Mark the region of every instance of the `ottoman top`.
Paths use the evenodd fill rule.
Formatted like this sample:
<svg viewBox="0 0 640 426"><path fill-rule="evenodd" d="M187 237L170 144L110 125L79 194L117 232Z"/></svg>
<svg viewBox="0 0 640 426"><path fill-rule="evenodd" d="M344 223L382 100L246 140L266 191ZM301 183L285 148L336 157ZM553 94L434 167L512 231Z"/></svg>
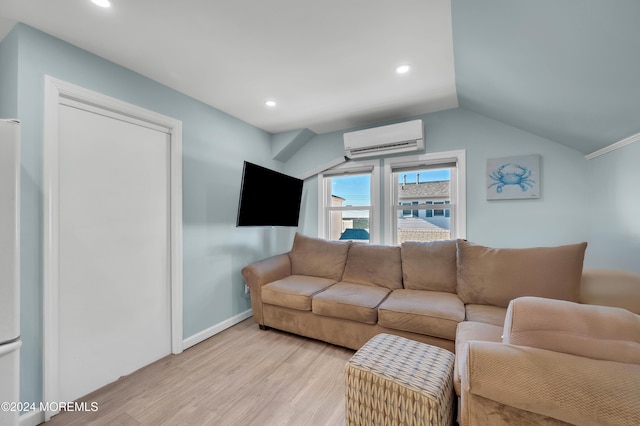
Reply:
<svg viewBox="0 0 640 426"><path fill-rule="evenodd" d="M436 396L452 377L454 361L454 354L444 349L398 336L382 333L372 338L356 352L348 362L348 366L359 368L389 379L406 387Z"/></svg>

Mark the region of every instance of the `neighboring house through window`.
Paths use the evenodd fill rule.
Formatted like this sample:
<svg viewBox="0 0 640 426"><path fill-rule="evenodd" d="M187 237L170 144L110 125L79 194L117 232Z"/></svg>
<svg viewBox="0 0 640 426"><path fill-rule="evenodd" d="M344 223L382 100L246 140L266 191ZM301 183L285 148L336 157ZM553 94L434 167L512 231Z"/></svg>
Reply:
<svg viewBox="0 0 640 426"><path fill-rule="evenodd" d="M452 151L448 152L389 158L384 160L385 196L386 203L385 218L385 241L390 244L400 244L406 241L431 241L466 238L465 167L465 151ZM409 204L412 210L406 209Z"/></svg>

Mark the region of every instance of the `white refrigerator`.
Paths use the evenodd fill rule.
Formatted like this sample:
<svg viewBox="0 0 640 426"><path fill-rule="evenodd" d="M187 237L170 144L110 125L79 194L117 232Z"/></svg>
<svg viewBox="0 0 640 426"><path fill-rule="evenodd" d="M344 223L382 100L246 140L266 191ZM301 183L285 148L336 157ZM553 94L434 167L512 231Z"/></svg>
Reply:
<svg viewBox="0 0 640 426"><path fill-rule="evenodd" d="M19 419L18 405L19 399L19 350L21 345L20 334L20 285L19 274L20 268L19 249L20 231L19 223L20 189L20 123L15 120L0 120L0 403L4 405L0 409L0 426L17 426Z"/></svg>

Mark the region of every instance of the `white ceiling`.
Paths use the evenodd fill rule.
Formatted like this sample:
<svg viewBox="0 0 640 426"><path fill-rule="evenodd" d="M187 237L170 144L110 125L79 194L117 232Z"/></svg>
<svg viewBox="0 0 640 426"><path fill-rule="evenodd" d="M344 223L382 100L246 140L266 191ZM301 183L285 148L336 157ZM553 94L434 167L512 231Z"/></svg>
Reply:
<svg viewBox="0 0 640 426"><path fill-rule="evenodd" d="M452 108L459 106L567 146L586 154L640 133L640 0L336 0L192 0L188 1L150 0L114 0L112 9L100 9L87 0L0 0L0 40L18 20L166 85L271 133L307 128L319 134ZM393 71L402 62L414 66L410 74L398 75ZM269 110L263 103L268 99L277 100L278 106Z"/></svg>
<svg viewBox="0 0 640 426"><path fill-rule="evenodd" d="M457 107L453 58L450 0L376 0L269 0L193 0L189 1L113 0L111 9L96 8L89 0L0 0L0 15L27 24L166 85L271 133L304 128L321 133L397 118ZM408 62L413 66L412 72L405 75L395 74L395 67ZM277 100L277 108L266 108L263 102L268 99ZM0 36L4 25L0 19Z"/></svg>

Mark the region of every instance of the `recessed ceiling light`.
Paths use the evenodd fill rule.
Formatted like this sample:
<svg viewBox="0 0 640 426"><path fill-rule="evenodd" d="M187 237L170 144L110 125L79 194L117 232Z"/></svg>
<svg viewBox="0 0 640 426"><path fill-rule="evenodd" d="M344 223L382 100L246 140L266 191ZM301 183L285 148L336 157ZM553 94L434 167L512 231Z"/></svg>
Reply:
<svg viewBox="0 0 640 426"><path fill-rule="evenodd" d="M265 103L266 106L269 107L274 107L278 104L273 100L266 100Z"/></svg>
<svg viewBox="0 0 640 426"><path fill-rule="evenodd" d="M407 64L403 64L405 65L401 65L396 68L396 72L399 74L404 74L410 71L411 70L411 66Z"/></svg>
<svg viewBox="0 0 640 426"><path fill-rule="evenodd" d="M105 8L109 8L111 5L111 4L110 0L91 0L92 2L98 6Z"/></svg>

